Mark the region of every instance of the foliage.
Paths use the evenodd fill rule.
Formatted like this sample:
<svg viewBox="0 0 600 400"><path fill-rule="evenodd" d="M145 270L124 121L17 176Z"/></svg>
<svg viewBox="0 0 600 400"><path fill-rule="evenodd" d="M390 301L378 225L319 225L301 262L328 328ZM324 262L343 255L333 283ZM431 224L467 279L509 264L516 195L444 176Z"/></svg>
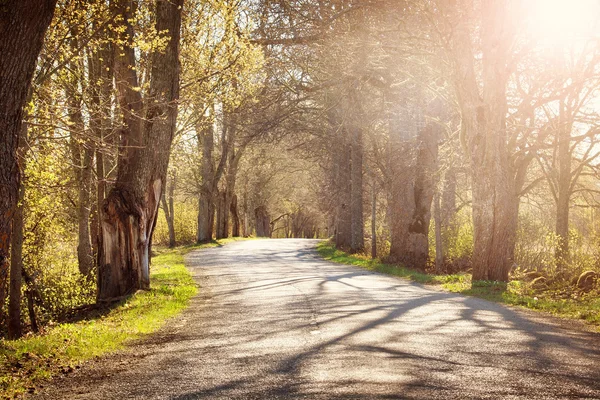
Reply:
<svg viewBox="0 0 600 400"><path fill-rule="evenodd" d="M196 237L197 223L197 205L195 202L187 201L176 201L175 203L174 224L175 232L178 243L185 244L193 243ZM161 245L168 245L169 241L169 234L164 212L161 207L158 218L153 237L154 243Z"/></svg>

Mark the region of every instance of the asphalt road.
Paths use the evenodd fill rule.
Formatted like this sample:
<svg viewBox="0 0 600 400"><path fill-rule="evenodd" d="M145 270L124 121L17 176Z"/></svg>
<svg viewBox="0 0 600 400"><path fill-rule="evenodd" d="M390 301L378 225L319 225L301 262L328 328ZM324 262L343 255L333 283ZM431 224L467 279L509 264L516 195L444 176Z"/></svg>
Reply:
<svg viewBox="0 0 600 400"><path fill-rule="evenodd" d="M36 397L48 399L389 399L519 399L600 398L600 335L585 332L578 325L476 299L442 292L394 278L320 260L314 250L315 240L257 240L232 243L222 247L194 252L186 259L201 287L201 293L186 312L158 334L135 345L128 351L88 365L75 373L57 381Z"/></svg>

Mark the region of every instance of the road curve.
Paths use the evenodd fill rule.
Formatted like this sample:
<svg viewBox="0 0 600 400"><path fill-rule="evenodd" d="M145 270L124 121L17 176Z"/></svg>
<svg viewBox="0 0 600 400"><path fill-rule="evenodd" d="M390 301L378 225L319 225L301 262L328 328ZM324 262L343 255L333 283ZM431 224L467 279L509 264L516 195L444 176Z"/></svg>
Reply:
<svg viewBox="0 0 600 400"><path fill-rule="evenodd" d="M314 250L317 241L288 239L243 241L191 253L186 261L202 289L190 308L160 333L133 346L130 350L86 366L71 376L59 380L35 397L45 399L318 399L515 399L600 398L600 335L585 332L580 329L566 330L558 320L476 299L437 291L399 279L321 260Z"/></svg>

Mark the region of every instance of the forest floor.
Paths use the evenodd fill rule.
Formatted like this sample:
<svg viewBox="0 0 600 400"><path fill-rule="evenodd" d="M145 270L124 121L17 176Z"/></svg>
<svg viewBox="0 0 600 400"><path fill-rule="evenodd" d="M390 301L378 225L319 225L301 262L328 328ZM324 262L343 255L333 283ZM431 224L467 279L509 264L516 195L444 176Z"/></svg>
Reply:
<svg viewBox="0 0 600 400"><path fill-rule="evenodd" d="M124 350L84 365L73 373L62 376L34 395L33 399L372 399L527 399L600 398L600 335L582 329L582 324L459 294L445 292L432 287L351 266L324 261L317 252L315 240L284 239L247 241L191 252L185 261L200 289L187 309L157 333L133 343Z"/></svg>
<svg viewBox="0 0 600 400"><path fill-rule="evenodd" d="M361 255L352 255L337 249L330 241L323 241L316 246L319 254L325 259L333 262L357 266L368 270L408 279L415 282L436 286L450 292L464 295L477 297L504 304L522 307L551 314L560 317L585 321L595 330L600 330L600 294L596 292L582 293L574 289L552 290L541 290L533 288L530 283L514 280L508 283L487 281L471 282L471 274L465 273L442 275L431 274L397 265L387 264L380 260Z"/></svg>
<svg viewBox="0 0 600 400"><path fill-rule="evenodd" d="M43 328L43 332L38 335L30 334L19 340L14 341L0 340L0 398L14 398L26 393L33 393L44 385L45 380L57 375L68 375L80 368L81 363L124 348L134 340L156 331L165 325L169 319L181 313L189 304L190 300L197 292L197 286L188 270L184 267L184 256L191 251L200 248L218 247L233 239L199 245L178 247L174 249L158 248L152 260L151 275L151 290L138 292L134 295L108 307L92 305L79 308L60 321Z"/></svg>

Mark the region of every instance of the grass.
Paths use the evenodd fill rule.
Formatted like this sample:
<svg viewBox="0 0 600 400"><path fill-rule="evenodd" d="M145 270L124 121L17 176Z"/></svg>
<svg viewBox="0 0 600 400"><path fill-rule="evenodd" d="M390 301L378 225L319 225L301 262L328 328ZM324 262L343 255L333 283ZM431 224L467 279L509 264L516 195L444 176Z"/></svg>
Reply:
<svg viewBox="0 0 600 400"><path fill-rule="evenodd" d="M590 293L575 297L559 298L557 291L537 292L529 285L521 281L512 281L508 283L487 281L478 281L472 282L471 275L466 273L446 275L440 275L430 274L401 266L383 263L377 259L372 259L363 255L352 255L336 249L332 242L324 241L317 245L318 252L324 259L338 263L357 266L372 271L403 278L423 284L435 285L447 291L480 298L509 305L519 306L543 312L547 312L560 317L582 320L598 328L600 324L600 297L598 293Z"/></svg>
<svg viewBox="0 0 600 400"><path fill-rule="evenodd" d="M0 340L0 398L16 398L26 392L32 392L44 380L61 373L67 374L77 368L80 363L115 351L123 348L131 341L158 330L171 318L182 312L189 304L190 299L197 293L198 289L190 273L184 266L184 256L190 251L201 248L216 247L239 239L234 238L216 241L200 245L184 246L173 249L157 249L157 255L152 259L151 274L151 289L147 291L140 291L106 312L93 318L73 323L66 323L48 327L42 335L31 335L15 341Z"/></svg>

